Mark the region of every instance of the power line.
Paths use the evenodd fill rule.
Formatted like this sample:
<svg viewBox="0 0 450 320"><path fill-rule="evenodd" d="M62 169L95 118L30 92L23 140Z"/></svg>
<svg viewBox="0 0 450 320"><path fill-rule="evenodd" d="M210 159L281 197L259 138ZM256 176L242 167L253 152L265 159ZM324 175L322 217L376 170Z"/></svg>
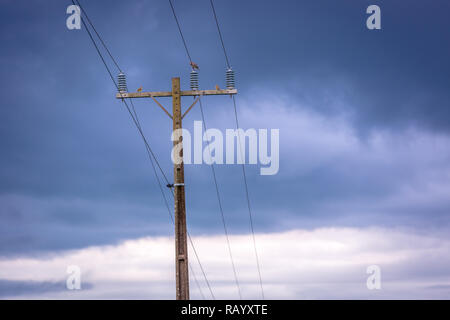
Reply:
<svg viewBox="0 0 450 320"><path fill-rule="evenodd" d="M193 277L198 289L199 289L199 292L203 300L205 300L205 297L202 290L201 291L201 286L200 286L196 276L194 270L189 262L189 267L190 271L193 276Z"/></svg>
<svg viewBox="0 0 450 320"><path fill-rule="evenodd" d="M245 188L245 191L249 216L251 230L255 255L259 279L261 290L262 298L265 299L264 291L262 283L262 279L261 275L260 264L256 244L256 240L254 230L254 226L253 222L252 211L250 203L249 190L248 185L245 168L245 164L241 164L242 171ZM236 105L235 98L233 95L233 103L235 116L236 128L239 129L239 125ZM240 132L238 129L238 137L241 155L243 155L243 152L241 142Z"/></svg>
<svg viewBox="0 0 450 320"><path fill-rule="evenodd" d="M210 2L212 9L214 17L219 35L223 50L227 65L228 68L231 68L227 53L224 43L218 20L217 17L213 0L210 0Z"/></svg>
<svg viewBox="0 0 450 320"><path fill-rule="evenodd" d="M213 177L214 182L222 221L226 238L229 254L234 275L235 281L240 299L242 299L241 291L233 258L227 229L219 190L214 166L211 165ZM192 62L191 56L188 49L183 33L176 14L175 9L171 0L169 0L170 5L181 37L187 54L189 60ZM203 124L206 132L206 123L205 123L201 99L199 99Z"/></svg>
<svg viewBox="0 0 450 320"><path fill-rule="evenodd" d="M152 155L160 170L163 176L167 183L169 183L167 178L157 160L143 133L138 121L134 116L130 110L130 108L127 103L125 99L122 100L126 107L142 138L146 146L148 152ZM113 76L112 75L99 49L94 40L83 19L81 19L93 43L109 74L113 82L118 90L118 87ZM196 252L194 245L189 235L190 242L193 248L199 264L202 271L205 277L205 280L211 292L211 295L214 297L204 271L198 256ZM161 188L160 189L166 202L165 196ZM153 165L153 158L149 157L152 163ZM162 185L159 183L160 187ZM173 217L172 220L173 222Z"/></svg>
<svg viewBox="0 0 450 320"><path fill-rule="evenodd" d="M137 122L132 113L125 99L122 99L122 100L126 107L132 119L146 146L151 154L155 160L155 161L167 183L168 183L168 180L157 159L146 138ZM95 41L85 22L83 18L81 16L81 20L91 40L94 45L96 50L100 57L109 75L117 90L119 91L118 85L117 84L106 62ZM73 0L71 1L75 4Z"/></svg>
<svg viewBox="0 0 450 320"><path fill-rule="evenodd" d="M83 8L80 3L79 0L76 0L77 3L87 20L90 25L94 31L101 42L104 48L107 52L111 59L114 63L119 71L122 72L122 71L118 64L109 50L102 38L97 31L95 27L91 21L87 13Z"/></svg>
<svg viewBox="0 0 450 320"><path fill-rule="evenodd" d="M215 299L215 295L214 295L209 282L206 276L205 272L201 263L200 262L197 251L193 243L191 236L189 232L187 232L188 238L190 242L193 249L194 254L197 258L199 265L200 268L202 272L211 295L213 299Z"/></svg>
<svg viewBox="0 0 450 320"><path fill-rule="evenodd" d="M233 257L229 238L223 209L220 194L217 180L215 170L214 164L212 162L211 167L217 197L223 226L229 253L230 258L235 279L236 286L237 286L240 299L242 299L242 296L237 274ZM204 116L203 108L201 98L199 100L201 115L207 141L209 141L207 134L207 129L206 122ZM210 152L210 146L208 143L208 149Z"/></svg>
<svg viewBox="0 0 450 320"><path fill-rule="evenodd" d="M252 236L255 255L258 272L260 285L261 289L262 298L265 298L263 289L260 264L256 244L256 240L255 236L251 205L250 204L249 190L248 185L245 168L245 164L242 164L242 171L245 189L245 192L248 210L249 216L250 225ZM221 31L216 12L214 5L213 0L210 0L210 2L216 24L219 36L228 68L230 68L230 65L226 49L224 43ZM239 129L239 124L237 111L235 98L234 95L232 96L233 100L234 112L235 116L236 128ZM243 152L241 142L240 131L238 130L238 137L241 154L243 156Z"/></svg>
<svg viewBox="0 0 450 320"><path fill-rule="evenodd" d="M169 184L169 182L160 165L147 140L144 135L132 101L131 102L134 114L131 111L125 99L122 99L122 102L126 105L127 110L131 117L143 140L145 145L153 168L165 203L173 223L174 223L173 217L171 213L165 196L158 176L154 165L153 160L154 159L162 174L166 182ZM93 44L105 67L118 92L119 90L118 86L105 60L96 43L83 18L84 17L80 17L83 24ZM211 294L214 300L214 295L211 289L209 282L207 278L192 240L188 233L190 242L206 282ZM118 69L121 70L113 57L103 41L101 40L102 43L112 59L114 60ZM198 286L198 282L193 273L195 280ZM101 39L100 35L96 32L97 36ZM77 0L77 4L81 6L78 0ZM74 0L71 1L75 6ZM84 14L87 16L85 11L83 10ZM94 30L92 22L90 23ZM201 290L199 285L199 289L201 293ZM203 293L200 294L203 296Z"/></svg>
<svg viewBox="0 0 450 320"><path fill-rule="evenodd" d="M183 34L181 29L180 24L177 17L173 4L171 0L168 0L170 4L172 11L174 17L179 31L181 37L187 54L189 61L192 62L192 61L187 45Z"/></svg>

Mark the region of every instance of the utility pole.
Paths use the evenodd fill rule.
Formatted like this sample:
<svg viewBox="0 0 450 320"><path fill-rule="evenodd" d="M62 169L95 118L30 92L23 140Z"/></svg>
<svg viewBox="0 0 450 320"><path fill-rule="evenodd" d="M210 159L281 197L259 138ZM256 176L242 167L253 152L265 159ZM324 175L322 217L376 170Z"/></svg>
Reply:
<svg viewBox="0 0 450 320"><path fill-rule="evenodd" d="M168 187L173 187L174 191L175 227L175 243L176 283L176 300L189 300L189 278L187 240L186 211L185 202L184 167L183 160L179 164L174 163L174 183ZM238 93L236 89L197 90L181 91L180 86L180 78L176 77L172 79L172 91L164 92L140 92L132 93L121 91L116 95L116 99L137 98L152 98L155 102L173 121L173 130L182 129L182 120L195 105L199 100L201 96L208 95L233 95ZM183 114L181 108L181 96L190 96L197 97L188 109ZM172 116L156 98L159 97L172 97ZM173 147L181 143L180 153L180 157L183 157L182 137L181 135L179 141L173 141Z"/></svg>

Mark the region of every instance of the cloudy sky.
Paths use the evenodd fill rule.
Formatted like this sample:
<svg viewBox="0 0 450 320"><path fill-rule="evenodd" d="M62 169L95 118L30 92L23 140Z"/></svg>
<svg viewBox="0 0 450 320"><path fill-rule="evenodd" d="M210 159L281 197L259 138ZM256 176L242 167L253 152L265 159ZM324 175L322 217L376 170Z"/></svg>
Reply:
<svg viewBox="0 0 450 320"><path fill-rule="evenodd" d="M271 299L377 298L450 298L450 89L450 40L449 2L444 0L336 1L253 1L214 1L239 91L236 98L241 128L280 129L280 171L274 176L260 176L258 164L246 166L265 295ZM170 299L174 298L173 226L168 215L143 144L124 106L115 99L115 89L85 30L68 30L66 8L72 1L22 1L0 0L0 37L3 43L0 55L2 98L0 117L0 298L129 298ZM180 76L183 89L189 87L189 64L167 0L97 1L81 2L126 74L130 92L143 85L145 91L170 90L172 76ZM216 298L238 298L209 165L187 165L185 169L188 226ZM243 298L261 298L242 179L239 165L217 165L216 170ZM193 60L200 65L200 88L224 87L225 62L208 0L173 1ZM171 177L171 121L151 100L143 99L135 103L144 131L165 172ZM208 127L221 129L234 128L233 107L229 96L204 97L203 104ZM193 256L190 262L199 286L191 276L192 298L212 297ZM67 266L78 265L82 272L82 291L66 290ZM373 3L381 7L381 30L366 29L366 8ZM378 265L381 271L381 290L367 290L367 266ZM196 107L183 122L189 130L202 117ZM184 109L193 99L183 98ZM170 108L170 100L160 100Z"/></svg>

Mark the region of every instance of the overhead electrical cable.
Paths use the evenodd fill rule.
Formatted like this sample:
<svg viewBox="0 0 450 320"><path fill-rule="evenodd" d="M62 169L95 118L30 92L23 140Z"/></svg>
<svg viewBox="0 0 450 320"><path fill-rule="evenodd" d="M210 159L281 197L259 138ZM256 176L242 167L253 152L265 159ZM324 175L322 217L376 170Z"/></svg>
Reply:
<svg viewBox="0 0 450 320"><path fill-rule="evenodd" d="M243 179L245 188L245 192L248 210L251 231L252 235L254 250L256 261L261 291L262 298L265 298L262 280L260 264L256 243L256 238L255 238L253 218L252 211L250 203L249 190L245 168L244 164L241 165L242 169ZM217 29L222 46L224 53L225 58L228 69L231 69L227 52L226 47L225 47L222 34L218 20L213 0L210 0L210 2L216 24ZM236 129L240 128L239 125L238 116L235 97L234 98L234 94L232 97L235 117ZM240 151L242 156L244 155L241 142L240 131L238 130L238 136Z"/></svg>
<svg viewBox="0 0 450 320"><path fill-rule="evenodd" d="M212 170L213 178L220 211L221 215L221 220L223 225L226 238L229 255L238 292L240 299L242 299L242 296L234 261L232 253L225 219L219 190L216 176L214 166L211 166ZM168 0L172 10L173 15L175 19L178 29L184 45L185 50L192 67L192 61L190 53L184 36L174 7L172 1ZM206 125L204 119L203 110L202 106L201 97L199 100L203 122L204 127L206 132Z"/></svg>
<svg viewBox="0 0 450 320"><path fill-rule="evenodd" d="M242 299L242 295L240 285L238 279L234 261L231 248L228 232L227 228L221 199L217 180L215 170L214 164L211 162L211 167L214 183L220 211L221 215L221 219L223 226L227 244L229 254L231 262L234 275L235 281L240 299ZM199 103L204 130L205 130L206 140L209 141L209 138L207 134L207 128L205 120L201 97ZM210 149L210 145L208 144L209 155L211 154Z"/></svg>
<svg viewBox="0 0 450 320"><path fill-rule="evenodd" d="M188 49L183 33L179 22L176 14L175 9L171 0L168 0L170 4L174 18L176 22L178 29L184 45L187 56L188 56L189 62L192 62L191 56Z"/></svg>
<svg viewBox="0 0 450 320"><path fill-rule="evenodd" d="M122 100L138 131L145 144L148 154L150 160L162 195L172 221L174 224L174 220L165 196L163 190L160 180L155 168L153 160L155 161L162 175L167 183L169 184L167 177L161 167L143 132L136 112L132 100L130 99L132 105L133 113L131 110L125 99ZM119 92L119 88L100 50L82 16L81 20L94 46L106 69L112 81ZM215 298L204 270L190 235L188 234L191 245L193 249L199 265L204 277L212 297ZM120 72L122 72L119 66L99 34L96 30L91 21L88 18L90 26L94 29L97 36ZM204 297L194 273L192 274L202 296ZM84 15L87 17L86 11L81 6L78 0L76 0L78 5L83 11ZM74 0L71 1L75 5ZM190 266L191 270L193 271L192 267Z"/></svg>
<svg viewBox="0 0 450 320"><path fill-rule="evenodd" d="M224 54L228 68L232 68L231 67L226 49L224 43L218 20L216 12L214 5L213 0L210 0L210 2L213 13L217 28L220 39L224 53Z"/></svg>

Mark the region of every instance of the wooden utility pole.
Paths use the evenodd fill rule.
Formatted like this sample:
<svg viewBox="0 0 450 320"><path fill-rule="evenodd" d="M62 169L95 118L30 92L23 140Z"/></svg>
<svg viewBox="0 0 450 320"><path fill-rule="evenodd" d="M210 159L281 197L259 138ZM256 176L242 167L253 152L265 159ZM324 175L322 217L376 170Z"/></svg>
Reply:
<svg viewBox="0 0 450 320"><path fill-rule="evenodd" d="M175 229L175 241L176 283L176 300L189 300L189 284L187 238L184 174L184 165L182 160L180 163L174 163L174 183L169 186L174 188ZM215 90L197 90L181 91L180 86L180 77L172 78L172 91L166 92L137 92L135 93L121 92L116 95L117 99L136 98L152 98L156 103L173 121L173 130L182 129L182 120L203 95L230 95L237 94L237 89ZM192 96L197 97L188 109L183 114L181 108L181 96ZM172 116L156 98L159 97L172 97ZM179 157L183 157L182 136L179 141L173 141L173 146L181 144Z"/></svg>

